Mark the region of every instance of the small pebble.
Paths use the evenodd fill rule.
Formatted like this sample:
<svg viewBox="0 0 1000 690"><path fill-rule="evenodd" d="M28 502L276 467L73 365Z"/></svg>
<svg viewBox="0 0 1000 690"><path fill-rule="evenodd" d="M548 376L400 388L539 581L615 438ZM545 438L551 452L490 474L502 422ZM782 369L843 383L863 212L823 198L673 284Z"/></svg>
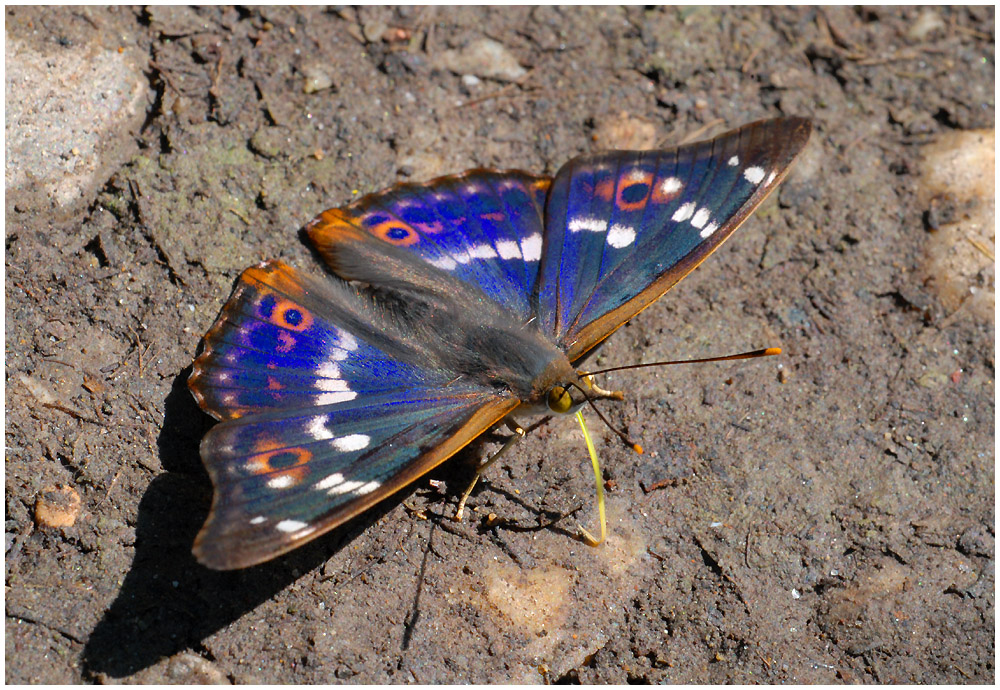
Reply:
<svg viewBox="0 0 1000 690"><path fill-rule="evenodd" d="M44 488L37 498L35 506L35 521L38 526L44 528L60 528L71 527L75 522L80 512L82 500L79 494L74 488L64 485L55 485Z"/></svg>
<svg viewBox="0 0 1000 690"><path fill-rule="evenodd" d="M193 684L205 685L210 684L231 684L225 674L212 662L194 653L185 651L172 656L167 663L166 674L166 680L171 683L188 685Z"/></svg>
<svg viewBox="0 0 1000 690"><path fill-rule="evenodd" d="M307 94L313 93L333 87L334 83L332 77L323 69L315 64L301 69L304 77L303 88L303 92Z"/></svg>
<svg viewBox="0 0 1000 690"><path fill-rule="evenodd" d="M83 387L90 392L96 394L105 392L105 385L99 380L86 374L83 377Z"/></svg>
<svg viewBox="0 0 1000 690"><path fill-rule="evenodd" d="M919 16L906 33L907 37L915 41L923 41L927 40L928 36L936 31L944 31L947 27L947 25L940 15L932 9L925 9Z"/></svg>
<svg viewBox="0 0 1000 690"><path fill-rule="evenodd" d="M459 50L446 50L436 55L432 61L436 67L446 69L461 75L471 75L481 78L489 78L505 81L514 81L525 76L527 72L505 46L493 40L484 38L472 42Z"/></svg>
<svg viewBox="0 0 1000 690"><path fill-rule="evenodd" d="M627 111L622 111L617 114L609 116L596 123L592 138L599 148L606 149L647 150L655 147L658 138L656 126L641 118L631 116Z"/></svg>
<svg viewBox="0 0 1000 690"><path fill-rule="evenodd" d="M362 33L365 39L370 43L374 43L382 39L388 33L389 29L387 24L378 20L373 20L362 25Z"/></svg>

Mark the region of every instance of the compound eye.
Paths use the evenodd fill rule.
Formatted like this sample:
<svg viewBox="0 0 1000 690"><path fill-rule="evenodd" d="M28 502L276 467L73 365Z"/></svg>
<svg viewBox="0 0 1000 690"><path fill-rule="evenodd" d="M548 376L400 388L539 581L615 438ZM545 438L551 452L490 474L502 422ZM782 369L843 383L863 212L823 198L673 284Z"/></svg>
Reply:
<svg viewBox="0 0 1000 690"><path fill-rule="evenodd" d="M561 386L555 386L548 393L547 405L551 411L560 414L565 414L569 412L574 404L572 398L567 389Z"/></svg>

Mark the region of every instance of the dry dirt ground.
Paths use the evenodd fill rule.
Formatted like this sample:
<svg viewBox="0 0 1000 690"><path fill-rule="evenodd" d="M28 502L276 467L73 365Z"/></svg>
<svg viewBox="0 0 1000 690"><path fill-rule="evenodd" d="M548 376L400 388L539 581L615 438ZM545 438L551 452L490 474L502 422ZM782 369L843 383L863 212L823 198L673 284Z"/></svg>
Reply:
<svg viewBox="0 0 1000 690"><path fill-rule="evenodd" d="M993 242L994 12L993 8L497 9L37 9L6 8L6 35L5 680L9 682L847 682L991 683L994 679L994 387ZM782 346L782 358L625 373L609 380L629 396L608 413L647 448L632 455L602 426L596 431L608 489L610 538L596 551L573 539L576 521L594 521L592 475L573 419L549 421L495 467L471 501L473 517L458 526L447 520L473 465L498 439L488 439L356 520L282 558L249 570L221 573L200 568L189 552L212 495L197 443L213 422L199 411L184 384L198 346L243 268L268 257L320 272L297 230L319 212L385 186L484 165L551 173L572 156L598 148L668 145L781 113L808 116L816 123L811 143L780 192L702 267L608 342L600 359L609 365ZM928 181L927 146L937 141L974 182ZM50 486L72 488L46 519L35 509L58 499ZM43 527L74 513L74 494L81 508L72 526Z"/></svg>

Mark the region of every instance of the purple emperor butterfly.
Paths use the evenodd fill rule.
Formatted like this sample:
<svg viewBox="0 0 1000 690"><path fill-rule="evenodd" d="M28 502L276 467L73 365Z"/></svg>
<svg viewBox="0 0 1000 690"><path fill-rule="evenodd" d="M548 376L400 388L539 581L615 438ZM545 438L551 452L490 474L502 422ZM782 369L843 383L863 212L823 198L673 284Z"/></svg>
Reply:
<svg viewBox="0 0 1000 690"><path fill-rule="evenodd" d="M333 276L313 277L274 260L246 269L205 340L188 384L201 408L221 422L204 437L200 452L216 489L211 512L193 548L198 559L210 568L227 569L250 566L278 556L334 528L423 475L520 407L544 408L554 387L586 386L573 367L607 337L668 290L722 244L783 179L810 136L811 124L800 117L761 121L703 142L660 151L617 151L577 157L550 178L517 171L475 170L421 184L401 184L318 216L305 229Z"/></svg>

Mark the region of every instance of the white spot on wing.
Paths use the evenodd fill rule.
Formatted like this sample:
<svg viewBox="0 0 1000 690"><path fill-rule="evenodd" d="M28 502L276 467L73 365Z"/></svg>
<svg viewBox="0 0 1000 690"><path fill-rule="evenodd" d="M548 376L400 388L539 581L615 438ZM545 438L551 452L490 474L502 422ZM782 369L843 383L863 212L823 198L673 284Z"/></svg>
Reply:
<svg viewBox="0 0 1000 690"><path fill-rule="evenodd" d="M314 440L319 441L326 440L333 438L333 434L326 428L326 417L321 415L312 418L307 425L306 431Z"/></svg>
<svg viewBox="0 0 1000 690"><path fill-rule="evenodd" d="M428 263L440 269L449 271L454 269L457 265L457 263L453 258L445 256L437 259L429 260Z"/></svg>
<svg viewBox="0 0 1000 690"><path fill-rule="evenodd" d="M380 487L382 485L376 481L370 481L358 488L355 493L359 495L364 495L370 493Z"/></svg>
<svg viewBox="0 0 1000 690"><path fill-rule="evenodd" d="M689 219L694 213L697 205L693 202L689 202L679 207L672 216L672 220L676 222L682 222Z"/></svg>
<svg viewBox="0 0 1000 690"><path fill-rule="evenodd" d="M660 182L660 192L667 197L681 190L683 186L681 180L675 177L669 177Z"/></svg>
<svg viewBox="0 0 1000 690"><path fill-rule="evenodd" d="M524 260L530 262L537 261L540 259L542 247L542 237L540 233L536 233L521 240L521 249Z"/></svg>
<svg viewBox="0 0 1000 690"><path fill-rule="evenodd" d="M308 524L297 520L286 519L279 522L274 526L280 531L287 533L293 533L308 527Z"/></svg>
<svg viewBox="0 0 1000 690"><path fill-rule="evenodd" d="M376 481L370 481L366 482L357 480L346 481L343 473L333 473L315 484L312 488L318 491L326 491L328 495L334 496L349 493L353 493L357 495L363 495L373 492L381 486L380 482Z"/></svg>
<svg viewBox="0 0 1000 690"><path fill-rule="evenodd" d="M344 476L340 473L333 473L316 483L313 488L317 490L325 490L344 482Z"/></svg>
<svg viewBox="0 0 1000 690"><path fill-rule="evenodd" d="M340 370L338 365L330 360L322 363L317 370L317 376L328 379L340 379Z"/></svg>
<svg viewBox="0 0 1000 690"><path fill-rule="evenodd" d="M364 482L354 480L352 481L346 481L336 485L329 489L328 495L336 495L353 492L364 484Z"/></svg>
<svg viewBox="0 0 1000 690"><path fill-rule="evenodd" d="M329 405L352 400L357 397L357 393L352 391L343 391L345 392L324 393L316 396L315 401L317 405Z"/></svg>
<svg viewBox="0 0 1000 690"><path fill-rule="evenodd" d="M295 481L290 475L282 475L271 479L267 483L267 487L274 489L283 489L294 485Z"/></svg>
<svg viewBox="0 0 1000 690"><path fill-rule="evenodd" d="M629 226L618 224L613 224L610 229L607 236L607 241L608 245L614 248L619 249L629 246L635 241L636 234L635 230Z"/></svg>
<svg viewBox="0 0 1000 690"><path fill-rule="evenodd" d="M739 165L739 159L737 155L733 155L727 162L727 163L730 167L734 167Z"/></svg>
<svg viewBox="0 0 1000 690"><path fill-rule="evenodd" d="M625 174L625 181L628 183L634 183L646 181L647 172L640 168L634 168Z"/></svg>
<svg viewBox="0 0 1000 690"><path fill-rule="evenodd" d="M358 342L354 336L348 332L341 329L337 329L338 339L339 339L338 346L342 349L349 351L355 351L358 347Z"/></svg>
<svg viewBox="0 0 1000 690"><path fill-rule="evenodd" d="M743 171L743 175L746 180L752 184L759 184L764 179L765 171L761 168L757 166L752 166L747 168Z"/></svg>
<svg viewBox="0 0 1000 690"><path fill-rule="evenodd" d="M464 253L435 260L430 262L434 265L445 270L452 270L457 264L465 265L476 259L489 259L498 257L496 251L491 244L482 243L477 245L473 245L467 248Z"/></svg>
<svg viewBox="0 0 1000 690"><path fill-rule="evenodd" d="M253 518L248 522L252 525L257 525L262 523L266 521L266 517L262 516L257 516Z"/></svg>
<svg viewBox="0 0 1000 690"><path fill-rule="evenodd" d="M350 389L348 382L340 378L340 367L333 361L326 361L319 366L317 370L318 377L315 381L314 388L322 393L317 396L316 403L320 405L337 403L352 400L358 395ZM340 342L344 345L356 349L358 341L344 331L337 331L340 335ZM345 360L350 355L348 350L335 347L328 354L335 360ZM314 425L319 424L318 428L322 428L323 417L317 417L310 423L309 432L313 433L316 428ZM327 435L321 438L313 436L319 440L332 437Z"/></svg>
<svg viewBox="0 0 1000 690"><path fill-rule="evenodd" d="M482 243L482 244L475 245L469 248L469 254L470 258L479 259L486 259L497 258L497 252L491 244Z"/></svg>
<svg viewBox="0 0 1000 690"><path fill-rule="evenodd" d="M496 243L496 249L502 259L507 260L511 259L522 258L522 256L520 248L516 242L511 240L501 240Z"/></svg>
<svg viewBox="0 0 1000 690"><path fill-rule="evenodd" d="M707 238L713 234L717 230L719 226L718 224L713 222L708 224L701 232L700 235L703 238Z"/></svg>
<svg viewBox="0 0 1000 690"><path fill-rule="evenodd" d="M708 221L710 217L710 213L708 209L703 207L696 212L690 221L693 226L697 228L702 228Z"/></svg>
<svg viewBox="0 0 1000 690"><path fill-rule="evenodd" d="M586 217L573 219L569 223L568 228L570 232L588 231L595 232L604 232L607 228L607 221L598 218Z"/></svg>
<svg viewBox="0 0 1000 690"><path fill-rule="evenodd" d="M765 184L770 185L774 180L776 176L776 173L772 171L768 176Z"/></svg>
<svg viewBox="0 0 1000 690"><path fill-rule="evenodd" d="M336 329L337 339L334 345L329 352L329 356L336 361L342 361L348 358L350 352L355 351L358 347L358 341L353 335L341 329Z"/></svg>
<svg viewBox="0 0 1000 690"><path fill-rule="evenodd" d="M356 480L346 481L338 482L330 486L327 493L332 496L350 493L357 495L364 495L373 492L381 486L380 482L374 481L365 482ZM316 488L320 488L318 483Z"/></svg>
<svg viewBox="0 0 1000 690"><path fill-rule="evenodd" d="M347 436L341 437L334 440L331 444L337 449L344 452L360 450L368 447L370 440L370 436L363 434L353 434Z"/></svg>
<svg viewBox="0 0 1000 690"><path fill-rule="evenodd" d="M346 380L340 379L321 378L316 380L315 388L322 391L329 392L350 392L351 390Z"/></svg>

